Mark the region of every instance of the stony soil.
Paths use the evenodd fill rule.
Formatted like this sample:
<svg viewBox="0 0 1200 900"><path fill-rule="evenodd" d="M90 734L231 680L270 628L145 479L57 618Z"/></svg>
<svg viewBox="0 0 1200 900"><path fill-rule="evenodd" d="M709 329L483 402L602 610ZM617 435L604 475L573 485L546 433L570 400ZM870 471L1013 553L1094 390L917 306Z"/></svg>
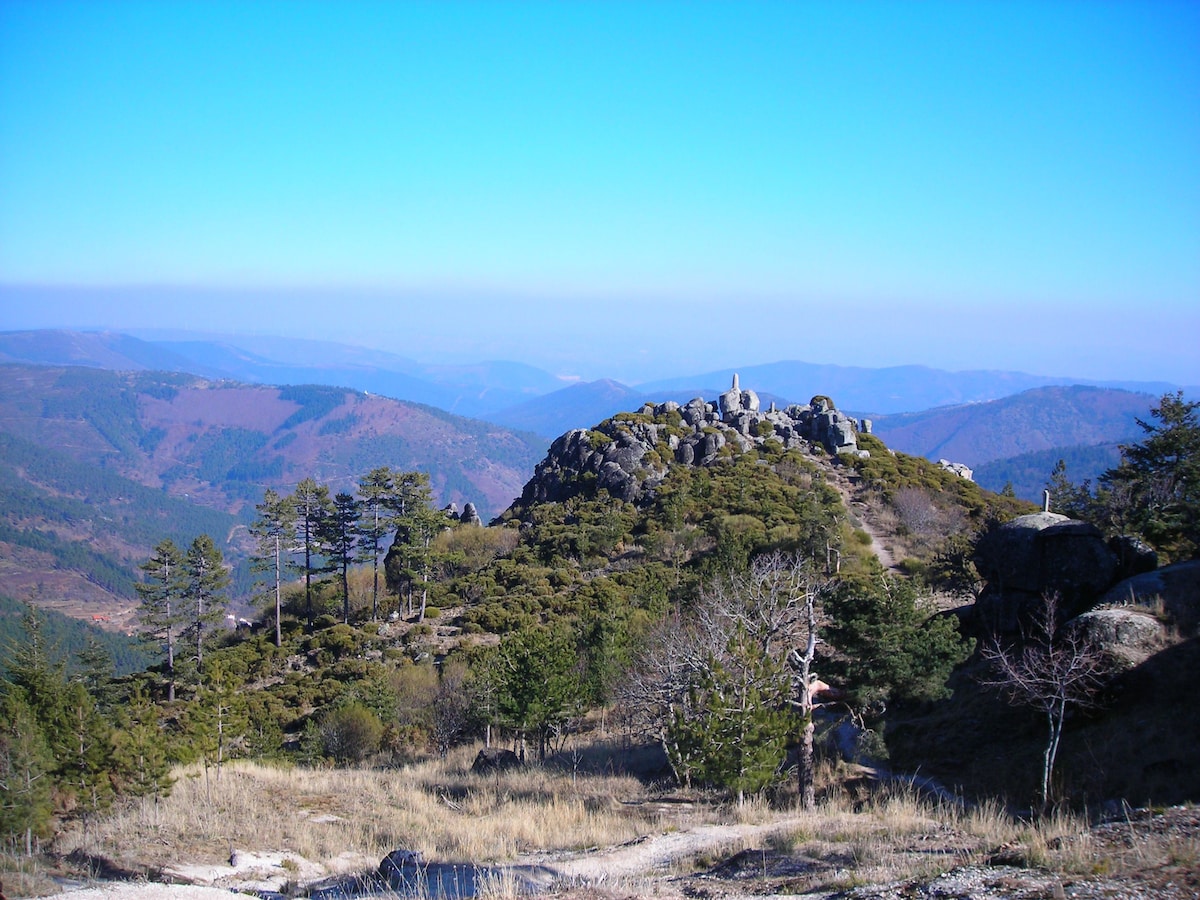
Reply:
<svg viewBox="0 0 1200 900"><path fill-rule="evenodd" d="M1132 811L1050 847L1049 861L1064 863L1055 869L1027 866L1029 849L1020 846L982 847L976 837L935 822L903 839L866 850L833 834L812 838L789 849L781 841L795 823L784 820L764 825L713 825L645 837L625 845L581 853L533 857L519 862L552 868L560 878L550 895L569 900L610 900L646 896L716 900L777 897L798 900L918 900L941 898L978 900L1074 898L1078 900L1193 900L1200 895L1200 808L1179 807L1162 810ZM67 900L215 900L239 889L262 889L259 873L222 872L220 887L108 882L63 894ZM925 871L926 875L898 879L879 875L891 871Z"/></svg>
<svg viewBox="0 0 1200 900"><path fill-rule="evenodd" d="M571 891L566 896L576 900L652 895L662 898L710 898L716 900L777 897L798 900L904 900L944 898L979 900L1074 898L1081 900L1194 900L1200 896L1200 809L1180 807L1156 812L1139 811L1098 826L1057 848L1086 873L1058 872L1023 865L1027 847L982 848L974 837L947 827L936 827L884 848L874 848L865 858L837 841L815 839L788 851L771 850L770 834L787 831L787 822L763 826L720 826L667 835L550 865L596 887ZM681 859L703 857L704 852L738 840L750 847L700 872L647 878ZM929 871L926 876L875 882L870 877L871 871L904 866Z"/></svg>

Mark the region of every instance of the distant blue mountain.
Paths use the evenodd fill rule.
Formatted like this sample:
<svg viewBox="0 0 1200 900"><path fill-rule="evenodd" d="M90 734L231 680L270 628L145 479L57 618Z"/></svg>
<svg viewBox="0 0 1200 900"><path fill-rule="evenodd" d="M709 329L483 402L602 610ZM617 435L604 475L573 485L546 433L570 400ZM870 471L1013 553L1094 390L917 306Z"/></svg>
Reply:
<svg viewBox="0 0 1200 900"><path fill-rule="evenodd" d="M699 396L712 401L729 388L734 372L739 373L742 387L756 391L764 404L806 403L815 393L831 396L838 408L865 416L880 416L998 399L1039 387L1080 384L1146 393L1156 396L1179 387L1165 382L1097 381L1001 371L953 372L915 365L879 369L788 361L738 367L627 386L601 379L588 391L574 391L545 370L517 362L493 361L459 365L422 363L398 354L330 342L259 336L139 331L133 334L47 330L0 333L0 361L49 365L67 364L126 370L157 369L264 384L330 384L432 406L461 415L525 427L552 438L572 427L587 427L622 409L612 405L619 397L623 408L671 399L682 403Z"/></svg>
<svg viewBox="0 0 1200 900"><path fill-rule="evenodd" d="M651 398L616 381L604 379L591 382L579 383L496 412L488 416L489 420L515 430L527 431L552 439L575 428L588 428L617 413L636 410L647 402L657 402Z"/></svg>
<svg viewBox="0 0 1200 900"><path fill-rule="evenodd" d="M1017 496L1032 502L1041 502L1043 489L1049 484L1051 475L1060 459L1065 463L1067 478L1077 485L1089 480L1094 488L1102 473L1118 465L1121 457L1118 442L1093 445L1060 447L1026 453L985 463L974 469L974 480L983 487L996 492L1001 491L1010 484Z"/></svg>
<svg viewBox="0 0 1200 900"><path fill-rule="evenodd" d="M202 364L173 350L126 334L113 332L85 332L55 329L0 332L0 362L39 365L64 365L127 371L146 371L151 370L188 373L206 377L227 377L227 373L218 368Z"/></svg>
<svg viewBox="0 0 1200 900"><path fill-rule="evenodd" d="M735 371L739 374L741 387L784 398L792 403L806 403L815 394L829 395L839 409L856 411L861 415L877 415L919 411L937 407L998 399L1038 387L1081 384L1160 395L1179 386L1164 382L1106 381L1055 377L1003 371L976 371L954 372L915 365L879 368L813 364L797 361L782 362L718 370L701 375L685 376L639 384L636 388L645 393L681 392L693 396L714 396L728 389Z"/></svg>
<svg viewBox="0 0 1200 900"><path fill-rule="evenodd" d="M333 384L436 407L465 417L484 418L490 412L560 388L563 382L543 370L520 363L501 361L456 365L425 364L388 352L328 342L258 336L224 336L207 340L160 340L155 343L204 365L221 368L239 380L270 384Z"/></svg>
<svg viewBox="0 0 1200 900"><path fill-rule="evenodd" d="M0 333L0 362L46 365L76 365L121 371L164 370L259 384L322 384L340 386L434 407L471 418L484 418L488 413L561 388L562 381L540 369L520 363L501 361L459 365L424 364L396 354L329 342L255 336L183 335L164 337L149 331L141 337L116 333L55 330Z"/></svg>
<svg viewBox="0 0 1200 900"><path fill-rule="evenodd" d="M1087 386L1054 386L1034 389L993 401L967 404L875 418L872 430L892 449L933 459L944 458L976 468L993 461L1052 449L1117 443L1137 438L1141 433L1136 419L1150 420L1150 410L1158 398L1150 394Z"/></svg>

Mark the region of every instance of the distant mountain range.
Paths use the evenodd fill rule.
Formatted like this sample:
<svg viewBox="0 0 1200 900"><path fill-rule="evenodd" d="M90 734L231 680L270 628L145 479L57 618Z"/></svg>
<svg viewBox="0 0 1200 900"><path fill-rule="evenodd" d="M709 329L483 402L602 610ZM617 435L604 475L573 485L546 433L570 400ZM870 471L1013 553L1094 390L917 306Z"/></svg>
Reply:
<svg viewBox="0 0 1200 900"><path fill-rule="evenodd" d="M420 363L400 355L333 343L255 336L141 332L137 335L57 330L0 333L0 361L44 367L76 366L124 372L172 372L209 380L207 389L187 392L194 401L219 396L255 411L248 419L210 420L197 413L195 433L175 449L186 457L177 470L156 469L143 448L143 471L127 471L132 481L180 491L189 465L206 473L188 492L189 498L226 511L250 500L262 485L305 477L346 478L367 459L429 471L443 499L475 502L485 517L500 512L520 491L548 442L572 428L588 428L615 414L666 400L714 399L731 385L734 368L631 386L610 380L569 384L538 368L510 362L446 365ZM1060 452L1074 459L1073 479L1093 478L1112 462L1116 444L1137 436L1135 417L1147 418L1152 400L1176 386L1163 382L1117 382L1069 387L1071 380L1013 372L949 372L915 365L876 369L787 361L738 368L741 386L757 391L763 404L805 403L816 393L830 395L839 408L873 418L876 433L893 449L936 459L942 457L974 467L983 485L998 489L1011 480L1021 496L1035 500ZM91 453L90 464L131 466L123 448L95 450L60 423L39 445L72 448L73 459ZM284 424L293 413L317 396L328 406L306 423ZM4 388L41 378L18 367L3 373ZM27 420L10 432L14 439L37 440L44 421L30 432ZM169 428L147 421L128 447ZM323 385L327 390L286 394L288 386ZM67 401L48 397L46 410Z"/></svg>
<svg viewBox="0 0 1200 900"><path fill-rule="evenodd" d="M873 430L890 447L910 454L965 463L974 469L974 479L982 486L997 492L1010 484L1017 496L1037 502L1059 459L1065 460L1068 476L1073 482L1092 481L1120 461L1119 444L1137 441L1144 435L1136 420L1149 421L1159 396L1104 388L1075 386L1038 388L998 400L874 418Z"/></svg>
<svg viewBox="0 0 1200 900"><path fill-rule="evenodd" d="M1009 371L968 371L954 372L913 365L877 369L785 361L663 380L637 386L644 393L714 397L727 389L736 370L743 388L752 388L762 396L772 395L794 403L806 403L815 393L830 396L839 409L854 411L860 416L878 416L995 400L1040 387L1084 385L1159 395L1180 386L1154 381L1105 381L1045 376Z"/></svg>
<svg viewBox="0 0 1200 900"><path fill-rule="evenodd" d="M561 388L565 382L535 367L513 362L484 362L472 365L429 365L386 352L328 342L253 336L176 335L150 340L122 333L39 330L20 332L0 332L0 361L41 365L73 365L125 371L153 370L188 373L211 379L227 379L256 384L318 384L342 386L407 401L425 404L463 416L478 418L485 414Z"/></svg>
<svg viewBox="0 0 1200 900"><path fill-rule="evenodd" d="M734 373L766 402L805 403L817 392L832 397L838 407L865 416L881 416L998 399L1040 387L1079 384L1160 395L1181 386L1155 381L1099 381L1004 371L953 372L920 366L870 368L787 361L717 370L630 386L607 380L571 385L545 371L521 363L493 361L470 365L426 364L395 354L334 343L258 336L141 332L136 335L56 330L0 332L0 361L45 365L78 365L129 371L164 370L262 384L319 384L336 385L427 405L472 418L481 418L553 439L570 428L586 427L642 401L714 399L729 387ZM1200 389L1184 388L1191 395Z"/></svg>
<svg viewBox="0 0 1200 900"><path fill-rule="evenodd" d="M998 492L1010 485L1017 496L1033 501L1040 501L1042 492L1049 484L1050 477L1060 459L1065 465L1067 478L1077 485L1089 480L1094 489L1101 474L1119 464L1121 456L1118 442L1093 445L1058 447L1026 453L985 463L974 469L974 480L987 489Z"/></svg>

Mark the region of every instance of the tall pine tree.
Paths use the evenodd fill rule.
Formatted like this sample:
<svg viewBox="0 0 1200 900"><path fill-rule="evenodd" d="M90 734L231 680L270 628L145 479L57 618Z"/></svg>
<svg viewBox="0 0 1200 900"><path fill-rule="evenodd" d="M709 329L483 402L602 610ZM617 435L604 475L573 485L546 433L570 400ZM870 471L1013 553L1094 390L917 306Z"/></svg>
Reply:
<svg viewBox="0 0 1200 900"><path fill-rule="evenodd" d="M183 606L186 583L182 551L168 538L158 544L152 557L140 566L144 580L136 585L141 602L139 610L142 635L162 648L165 655L165 671L168 701L174 701L176 682L176 641L184 620Z"/></svg>
<svg viewBox="0 0 1200 900"><path fill-rule="evenodd" d="M312 577L329 570L324 563L326 548L323 538L325 531L325 522L332 512L332 504L327 486L318 484L311 478L306 478L298 484L290 499L294 520L294 532L303 561L297 568L302 573L305 584L305 611L307 628L311 631L314 618L312 600Z"/></svg>
<svg viewBox="0 0 1200 900"><path fill-rule="evenodd" d="M343 606L343 622L348 624L350 615L350 602L348 576L349 568L356 558L360 510L359 501L349 493L341 492L334 497L332 509L324 523L324 538L332 564L338 572L342 590Z"/></svg>
<svg viewBox="0 0 1200 900"><path fill-rule="evenodd" d="M47 834L51 821L54 761L44 735L22 689L9 682L0 682L0 837L22 839L26 856L33 854L33 839Z"/></svg>
<svg viewBox="0 0 1200 900"><path fill-rule="evenodd" d="M257 517L250 530L257 543L252 563L255 571L267 574L269 590L274 612L275 642L276 648L282 646L281 626L282 594L282 576L284 559L295 538L295 523L292 498L282 497L272 489L265 490L263 502L256 506Z"/></svg>
<svg viewBox="0 0 1200 900"><path fill-rule="evenodd" d="M359 559L372 563L373 578L372 599L372 621L378 620L380 583L380 561L384 552L383 541L394 528L394 519L398 502L396 494L397 473L387 466L373 469L359 481L359 495L361 499L362 513L360 524Z"/></svg>
<svg viewBox="0 0 1200 900"><path fill-rule="evenodd" d="M203 652L206 641L216 625L225 615L225 592L229 583L229 576L220 551L208 535L201 535L194 540L187 552L184 563L186 584L185 595L188 606L186 634L194 643L195 651L194 659L198 675L203 676Z"/></svg>

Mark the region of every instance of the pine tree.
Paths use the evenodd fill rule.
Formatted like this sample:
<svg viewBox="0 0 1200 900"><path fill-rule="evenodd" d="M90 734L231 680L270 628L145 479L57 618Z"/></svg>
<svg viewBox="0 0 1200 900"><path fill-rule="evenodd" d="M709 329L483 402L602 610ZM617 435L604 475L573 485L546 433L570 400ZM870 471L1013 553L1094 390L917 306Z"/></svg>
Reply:
<svg viewBox="0 0 1200 900"><path fill-rule="evenodd" d="M687 706L676 709L671 726L672 765L679 771L687 771L691 778L728 789L742 805L747 794L757 794L778 779L786 756L788 738L796 725L789 711L788 678L776 661L762 654L741 628L734 635L721 658L710 658L708 666L696 675Z"/></svg>
<svg viewBox="0 0 1200 900"><path fill-rule="evenodd" d="M230 758L238 744L249 729L249 717L246 701L235 678L218 661L211 666L205 683L190 707L190 734L199 750L206 767L215 766L219 776L226 759Z"/></svg>
<svg viewBox="0 0 1200 900"><path fill-rule="evenodd" d="M1181 392L1165 394L1151 411L1154 422L1136 421L1145 434L1143 442L1121 446L1122 463L1101 475L1100 483L1114 495L1115 503L1125 515L1122 523L1174 560L1196 558L1200 552L1200 401L1185 401Z"/></svg>
<svg viewBox="0 0 1200 900"><path fill-rule="evenodd" d="M22 689L25 699L48 740L62 727L64 719L63 701L68 683L64 663L58 655L57 648L49 646L43 631L43 617L32 609L21 618L26 640L12 643L7 654L8 681Z"/></svg>
<svg viewBox="0 0 1200 900"><path fill-rule="evenodd" d="M519 732L522 742L530 732L537 738L540 759L545 759L548 747L554 736L561 733L571 718L581 712L585 697L574 636L563 627L554 629L538 628L517 632L502 643L496 662L500 673L497 706L502 721Z"/></svg>
<svg viewBox="0 0 1200 900"><path fill-rule="evenodd" d="M829 670L843 682L853 703L862 708L883 708L892 701L931 701L947 696L946 682L953 668L967 658L974 649L974 641L960 636L955 617L935 615L935 610L922 600L913 581L881 576L870 581L848 580L841 583L828 604L831 621L826 639L838 650L838 658L829 663Z"/></svg>
<svg viewBox="0 0 1200 900"><path fill-rule="evenodd" d="M142 636L162 646L165 655L168 701L174 701L176 681L176 639L184 620L183 611L186 583L182 551L169 539L165 539L155 547L154 556L140 566L145 580L135 586L142 601L139 610Z"/></svg>
<svg viewBox="0 0 1200 900"><path fill-rule="evenodd" d="M403 474L397 483L396 498L397 512L395 519L396 533L385 560L385 567L389 588L399 593L407 586L408 614L412 615L414 585L421 584L421 596L418 619L423 621L428 597L428 585L433 573L436 555L432 548L433 538L450 524L443 512L432 508L432 496L428 476L417 471Z"/></svg>
<svg viewBox="0 0 1200 900"><path fill-rule="evenodd" d="M164 797L169 794L173 780L170 776L170 764L163 741L163 733L156 707L141 687L136 687L118 714L118 727L113 736L113 762L123 793L137 797L147 796Z"/></svg>
<svg viewBox="0 0 1200 900"><path fill-rule="evenodd" d="M225 591L229 583L229 575L224 565L222 555L209 536L201 535L194 540L187 552L184 563L185 573L185 597L188 604L188 624L184 632L194 641L196 652L194 659L199 673L203 673L203 650L207 639L214 627L224 616Z"/></svg>
<svg viewBox="0 0 1200 900"><path fill-rule="evenodd" d="M398 501L396 494L397 473L385 466L372 470L359 481L359 494L362 506L359 547L361 560L371 562L373 571L372 608L372 621L378 620L379 582L380 559L383 552L383 539L394 529L394 518Z"/></svg>
<svg viewBox="0 0 1200 900"><path fill-rule="evenodd" d="M310 477L300 482L290 499L291 506L294 516L294 532L299 543L298 550L303 554L303 564L296 567L303 575L305 584L305 611L307 628L311 631L314 620L312 600L312 576L329 570L323 563L326 548L322 538L325 522L331 513L332 507L327 486L318 484Z"/></svg>
<svg viewBox="0 0 1200 900"><path fill-rule="evenodd" d="M291 499L283 497L269 487L265 492L263 501L255 507L258 515L250 530L256 541L256 549L252 564L256 571L269 573L271 595L274 609L275 647L281 647L282 576L284 555L289 549L295 538L294 526L295 522Z"/></svg>
<svg viewBox="0 0 1200 900"><path fill-rule="evenodd" d="M333 564L339 574L343 598L343 622L348 624L350 615L349 599L348 568L355 560L359 530L360 508L358 500L350 494L342 492L334 497L332 509L323 524L323 538Z"/></svg>
<svg viewBox="0 0 1200 900"><path fill-rule="evenodd" d="M111 653L94 637L89 637L84 649L77 652L75 657L79 670L76 680L83 684L96 703L100 713L106 715L110 712L115 696L113 681L115 668Z"/></svg>
<svg viewBox="0 0 1200 900"><path fill-rule="evenodd" d="M67 787L75 796L77 804L88 814L108 808L113 798L111 774L114 766L111 727L100 715L93 700L83 685L73 681L68 685L62 704L64 715L62 729L57 736L58 769L60 785Z"/></svg>
<svg viewBox="0 0 1200 900"><path fill-rule="evenodd" d="M33 852L33 839L46 834L51 820L54 761L42 731L22 689L10 682L0 682L0 836L23 838L25 854L30 857Z"/></svg>

